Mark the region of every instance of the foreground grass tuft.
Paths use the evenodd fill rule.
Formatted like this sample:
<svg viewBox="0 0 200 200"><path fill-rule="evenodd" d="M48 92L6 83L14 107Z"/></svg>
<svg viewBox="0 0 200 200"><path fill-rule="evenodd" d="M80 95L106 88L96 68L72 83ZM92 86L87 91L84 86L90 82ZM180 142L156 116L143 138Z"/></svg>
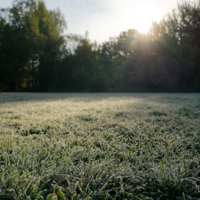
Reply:
<svg viewBox="0 0 200 200"><path fill-rule="evenodd" d="M200 94L194 94L0 94L0 199L35 199L39 200L46 199L94 199L171 199L200 199Z"/></svg>

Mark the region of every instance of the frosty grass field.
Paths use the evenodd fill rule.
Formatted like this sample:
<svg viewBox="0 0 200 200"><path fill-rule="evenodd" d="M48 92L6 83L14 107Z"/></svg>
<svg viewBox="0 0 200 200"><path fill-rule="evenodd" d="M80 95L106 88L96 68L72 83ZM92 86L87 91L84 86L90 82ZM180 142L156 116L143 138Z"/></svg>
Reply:
<svg viewBox="0 0 200 200"><path fill-rule="evenodd" d="M132 93L126 94L58 94L0 93L0 199L41 199L127 199L178 199L200 199L200 94L136 94Z"/></svg>

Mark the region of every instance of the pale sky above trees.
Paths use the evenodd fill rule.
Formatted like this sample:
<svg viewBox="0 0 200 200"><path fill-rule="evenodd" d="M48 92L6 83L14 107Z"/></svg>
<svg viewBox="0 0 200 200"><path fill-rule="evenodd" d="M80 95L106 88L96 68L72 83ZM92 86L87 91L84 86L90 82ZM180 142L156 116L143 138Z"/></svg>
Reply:
<svg viewBox="0 0 200 200"><path fill-rule="evenodd" d="M67 23L67 27L66 34L73 33L84 35L87 30L89 33L89 38L93 41L95 40L99 43L109 39L111 37L118 36L120 32L125 31L128 29L136 29L142 33L146 33L150 26L152 21L156 21L159 22L163 16L170 12L177 7L177 0L167 0L169 1L161 0L100 0L102 1L96 0L45 0L46 5L48 9L53 9L58 7L64 15ZM3 8L11 6L13 0L0 0L0 7Z"/></svg>

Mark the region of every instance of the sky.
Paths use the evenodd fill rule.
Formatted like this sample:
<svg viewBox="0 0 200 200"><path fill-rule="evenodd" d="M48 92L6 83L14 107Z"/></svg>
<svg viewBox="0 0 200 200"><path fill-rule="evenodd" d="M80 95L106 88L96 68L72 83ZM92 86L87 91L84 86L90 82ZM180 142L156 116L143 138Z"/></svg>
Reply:
<svg viewBox="0 0 200 200"><path fill-rule="evenodd" d="M96 41L99 43L109 40L109 37L114 37L119 35L121 31L126 31L129 29L136 29L142 33L146 33L150 27L152 21L156 21L158 22L167 14L177 7L177 0L111 0L44 0L45 4L48 9L54 9L59 8L65 17L67 24L67 29L64 34L76 33L74 34L84 35L87 30L89 33L89 38L92 42ZM0 0L0 8L11 7L13 0Z"/></svg>

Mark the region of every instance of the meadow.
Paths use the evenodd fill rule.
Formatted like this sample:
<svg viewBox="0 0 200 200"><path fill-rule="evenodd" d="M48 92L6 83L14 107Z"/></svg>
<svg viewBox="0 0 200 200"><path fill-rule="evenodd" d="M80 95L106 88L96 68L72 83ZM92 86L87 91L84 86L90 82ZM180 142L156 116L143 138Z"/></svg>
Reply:
<svg viewBox="0 0 200 200"><path fill-rule="evenodd" d="M45 199L49 200L76 199L94 200L107 199L132 199L136 200L145 199L168 200L175 199L180 200L191 199L195 200L200 199L200 94L186 94L118 93L100 93L96 94L78 93L71 94L67 93L0 93L0 199L15 200L30 200L35 199L40 200Z"/></svg>

